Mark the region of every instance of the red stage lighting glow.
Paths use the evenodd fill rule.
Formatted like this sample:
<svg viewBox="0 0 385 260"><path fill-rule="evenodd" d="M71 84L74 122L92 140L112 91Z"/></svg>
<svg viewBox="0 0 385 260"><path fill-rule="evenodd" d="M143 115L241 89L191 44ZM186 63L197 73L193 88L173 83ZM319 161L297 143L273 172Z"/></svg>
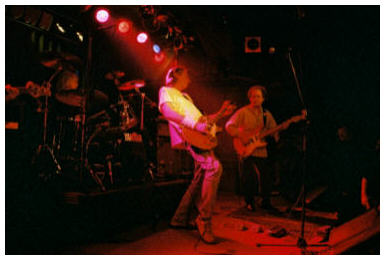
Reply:
<svg viewBox="0 0 385 260"><path fill-rule="evenodd" d="M131 29L130 22L129 22L126 20L122 20L118 22L118 31L122 33L126 33Z"/></svg>
<svg viewBox="0 0 385 260"><path fill-rule="evenodd" d="M100 23L104 23L108 21L109 17L109 12L105 9L99 9L98 11L97 9L95 16L96 20Z"/></svg>
<svg viewBox="0 0 385 260"><path fill-rule="evenodd" d="M165 55L162 51L161 53L155 55L154 57L155 61L159 63L163 61L165 57Z"/></svg>
<svg viewBox="0 0 385 260"><path fill-rule="evenodd" d="M139 33L137 37L137 41L140 43L145 43L147 41L148 37L148 35L146 33L142 32L143 33Z"/></svg>

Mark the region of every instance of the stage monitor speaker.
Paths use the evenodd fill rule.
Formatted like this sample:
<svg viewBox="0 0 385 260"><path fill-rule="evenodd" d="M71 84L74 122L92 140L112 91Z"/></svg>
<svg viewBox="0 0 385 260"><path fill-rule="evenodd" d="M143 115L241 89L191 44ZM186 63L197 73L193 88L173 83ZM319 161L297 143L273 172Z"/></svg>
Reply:
<svg viewBox="0 0 385 260"><path fill-rule="evenodd" d="M329 241L329 245L333 254L339 254L343 253L364 242L376 235L380 233L380 217L379 212L373 209L339 226L331 231ZM378 246L378 250L380 248L379 239L378 241L378 245L370 245L374 247Z"/></svg>

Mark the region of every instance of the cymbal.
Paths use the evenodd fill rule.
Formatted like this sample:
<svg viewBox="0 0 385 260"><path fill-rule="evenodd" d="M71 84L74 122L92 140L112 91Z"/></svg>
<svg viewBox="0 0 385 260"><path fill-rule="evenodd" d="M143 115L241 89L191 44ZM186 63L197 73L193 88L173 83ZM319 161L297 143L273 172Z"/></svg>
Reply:
<svg viewBox="0 0 385 260"><path fill-rule="evenodd" d="M39 58L39 62L44 66L50 68L56 68L59 66L59 62L60 58L57 54L58 53L49 52L45 52L44 54L43 52Z"/></svg>
<svg viewBox="0 0 385 260"><path fill-rule="evenodd" d="M78 57L77 56L70 53L44 52L46 53L41 54L40 58L39 60L42 65L48 68L57 69L61 67L72 69L75 67L79 68L82 64L82 60Z"/></svg>
<svg viewBox="0 0 385 260"><path fill-rule="evenodd" d="M67 62L73 65L77 66L81 66L83 62L82 61L79 57L73 54L69 53L62 52L58 55L64 60L62 61Z"/></svg>
<svg viewBox="0 0 385 260"><path fill-rule="evenodd" d="M125 72L117 70L116 71L112 71L105 74L105 79L111 80L118 79L119 79L125 76Z"/></svg>
<svg viewBox="0 0 385 260"><path fill-rule="evenodd" d="M126 82L118 86L118 90L123 91L129 91L134 89L141 88L145 86L145 81L141 79L136 79L138 80L134 80Z"/></svg>
<svg viewBox="0 0 385 260"><path fill-rule="evenodd" d="M81 106L85 100L85 96L73 91L64 91L56 93L55 98L60 102L73 107L81 107ZM87 110L93 110L97 109L98 106L104 106L108 104L108 96L101 91L96 89L94 89L88 98L87 105Z"/></svg>

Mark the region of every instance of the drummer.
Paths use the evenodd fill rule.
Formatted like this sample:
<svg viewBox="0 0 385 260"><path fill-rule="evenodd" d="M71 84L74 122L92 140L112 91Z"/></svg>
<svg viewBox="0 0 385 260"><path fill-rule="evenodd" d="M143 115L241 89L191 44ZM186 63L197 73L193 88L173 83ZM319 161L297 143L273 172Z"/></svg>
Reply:
<svg viewBox="0 0 385 260"><path fill-rule="evenodd" d="M75 72L71 71L63 71L59 76L56 85L55 92L54 96L56 100L65 105L75 108L74 110L79 112L82 105L85 100L84 95L81 94L79 90L79 77ZM94 90L89 93L87 105L87 113L92 114L104 109L108 102L108 97L102 92L98 90ZM68 113L68 107L62 112Z"/></svg>

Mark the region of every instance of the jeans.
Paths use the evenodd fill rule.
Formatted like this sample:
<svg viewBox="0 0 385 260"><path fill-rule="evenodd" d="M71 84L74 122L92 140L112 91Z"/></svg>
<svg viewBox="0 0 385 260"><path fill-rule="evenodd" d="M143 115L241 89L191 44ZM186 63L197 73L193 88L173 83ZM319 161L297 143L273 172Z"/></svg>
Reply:
<svg viewBox="0 0 385 260"><path fill-rule="evenodd" d="M245 197L246 203L250 204L254 202L254 196L259 195L262 197L262 203L270 203L270 195L272 188L272 173L271 169L267 166L267 158L262 158L250 156L243 161L243 165L241 175L241 189L242 193Z"/></svg>
<svg viewBox="0 0 385 260"><path fill-rule="evenodd" d="M221 163L219 161L215 156L213 151L203 151L190 147L187 148L194 160L195 166L194 177L182 198L171 222L175 222L183 224L187 224L193 217L194 205L199 212L200 218L204 221L210 221L212 216L214 205L216 199L218 187L221 175L223 171Z"/></svg>

